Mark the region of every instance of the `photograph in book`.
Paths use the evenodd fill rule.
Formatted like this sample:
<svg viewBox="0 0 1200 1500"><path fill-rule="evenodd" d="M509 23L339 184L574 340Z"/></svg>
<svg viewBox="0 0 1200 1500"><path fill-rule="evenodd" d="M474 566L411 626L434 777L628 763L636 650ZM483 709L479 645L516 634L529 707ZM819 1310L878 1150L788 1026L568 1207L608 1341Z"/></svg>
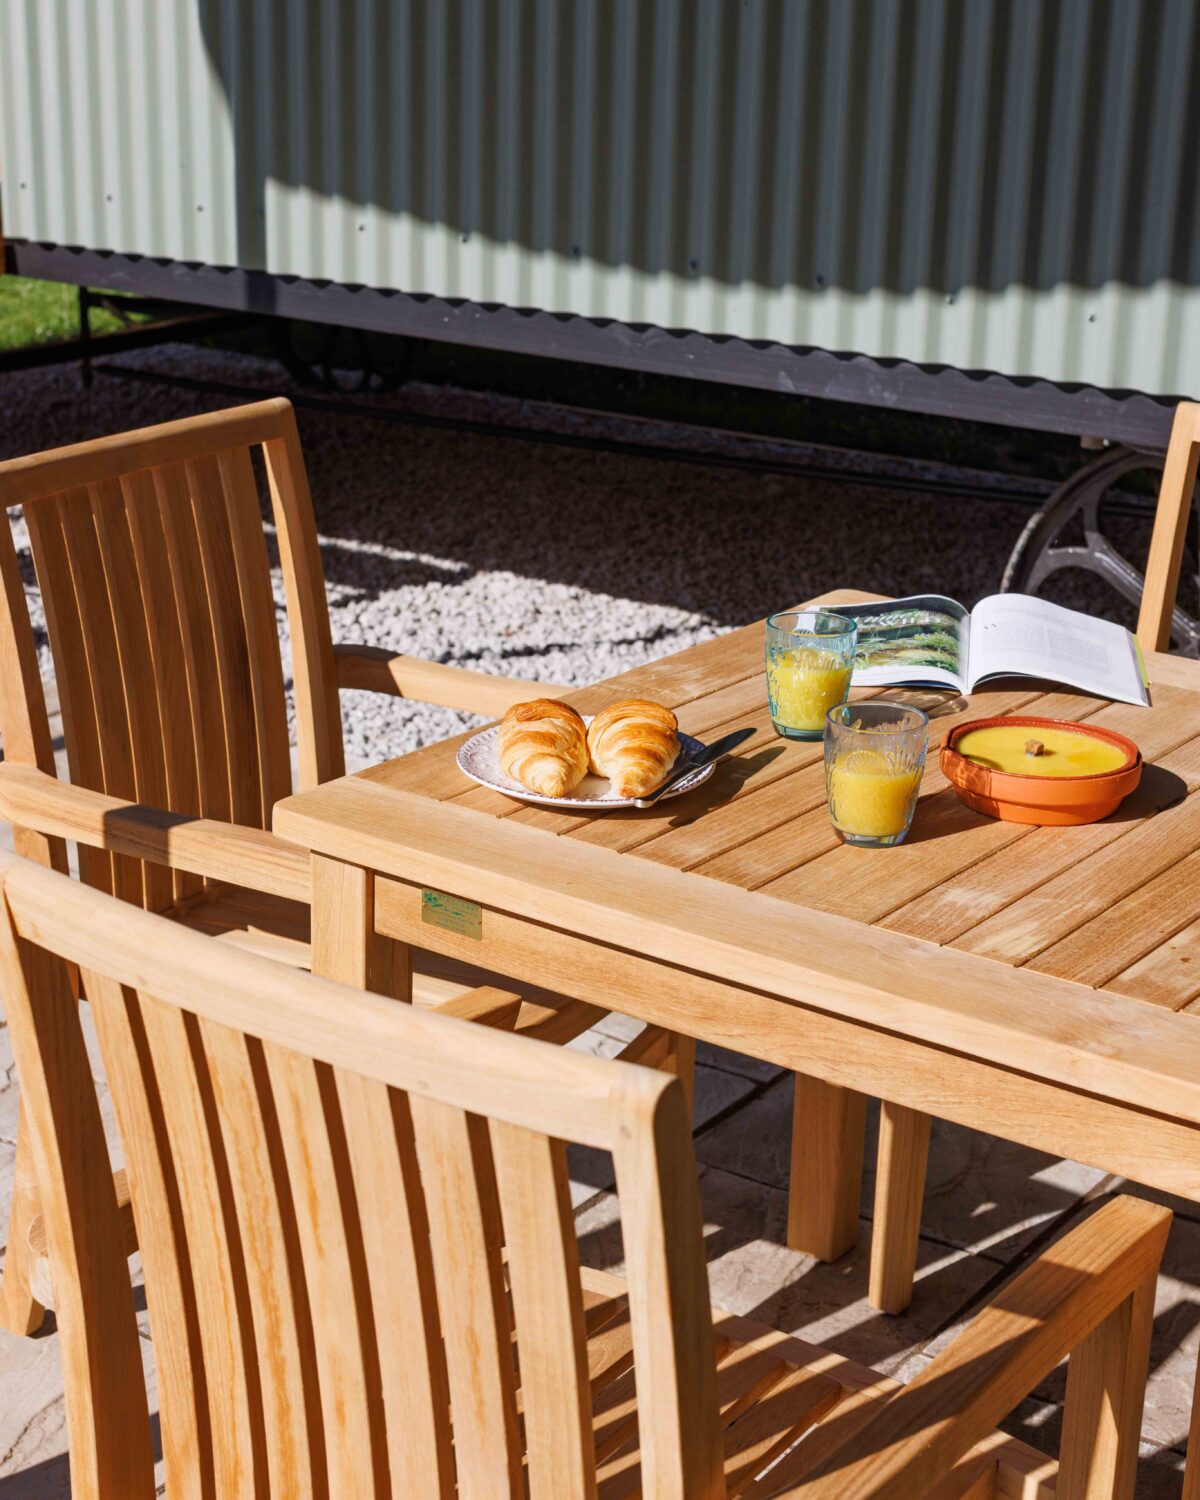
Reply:
<svg viewBox="0 0 1200 1500"><path fill-rule="evenodd" d="M952 599L934 594L840 608L837 612L853 618L859 627L853 685L857 687L886 686L945 687L966 693L993 677L1017 676L1057 682L1113 700L1145 705L1151 701L1137 637L1119 625L1024 594L1001 594L985 597L970 611Z"/></svg>

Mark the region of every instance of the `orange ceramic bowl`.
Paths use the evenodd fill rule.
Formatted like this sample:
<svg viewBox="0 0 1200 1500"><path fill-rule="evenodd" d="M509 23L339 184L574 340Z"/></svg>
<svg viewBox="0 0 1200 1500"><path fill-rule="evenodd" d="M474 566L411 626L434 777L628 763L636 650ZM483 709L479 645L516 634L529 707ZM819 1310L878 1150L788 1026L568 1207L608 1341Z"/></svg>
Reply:
<svg viewBox="0 0 1200 1500"><path fill-rule="evenodd" d="M1090 724L1014 715L978 719L950 729L941 748L941 769L965 805L998 819L1026 824L1062 826L1088 824L1110 815L1139 784L1143 762L1137 746L1124 736ZM1032 738L1037 730L1055 729L1092 736L1125 752L1125 762L1111 771L1071 777L1051 777L994 771L966 758L955 749L956 744L967 732L997 725L1028 727Z"/></svg>

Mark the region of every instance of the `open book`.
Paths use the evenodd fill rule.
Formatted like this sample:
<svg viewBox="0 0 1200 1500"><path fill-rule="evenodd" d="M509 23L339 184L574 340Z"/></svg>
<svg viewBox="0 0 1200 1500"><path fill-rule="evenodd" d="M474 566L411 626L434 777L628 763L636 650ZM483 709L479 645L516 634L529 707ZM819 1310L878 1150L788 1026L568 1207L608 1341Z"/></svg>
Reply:
<svg viewBox="0 0 1200 1500"><path fill-rule="evenodd" d="M1137 639L1124 627L1024 594L996 594L982 599L971 612L946 596L922 595L887 602L838 607L836 612L856 619L859 628L853 685L947 686L965 693L991 677L1014 675L1054 680L1105 698L1149 706L1149 695Z"/></svg>

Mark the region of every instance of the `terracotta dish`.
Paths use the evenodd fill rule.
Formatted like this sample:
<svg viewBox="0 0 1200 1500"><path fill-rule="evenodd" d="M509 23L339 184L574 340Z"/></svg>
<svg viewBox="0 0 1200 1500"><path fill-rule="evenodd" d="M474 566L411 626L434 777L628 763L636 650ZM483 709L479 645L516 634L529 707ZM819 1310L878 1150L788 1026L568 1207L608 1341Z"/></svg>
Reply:
<svg viewBox="0 0 1200 1500"><path fill-rule="evenodd" d="M1110 815L1139 784L1143 762L1137 746L1125 736L1085 723L1012 715L971 721L949 730L941 750L941 769L967 807L1002 820L1028 824L1061 826L1088 824ZM1040 755L1039 736L1047 731L1093 737L1122 754L1116 766L1091 775L1022 774L994 769L968 758L956 748L967 734L995 726L1027 730L1032 761Z"/></svg>

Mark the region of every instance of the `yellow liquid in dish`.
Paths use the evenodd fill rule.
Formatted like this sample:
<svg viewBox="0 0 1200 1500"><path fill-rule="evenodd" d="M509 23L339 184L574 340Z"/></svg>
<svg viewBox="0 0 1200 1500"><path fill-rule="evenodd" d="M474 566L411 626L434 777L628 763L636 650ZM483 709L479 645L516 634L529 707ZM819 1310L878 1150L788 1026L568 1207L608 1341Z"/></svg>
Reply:
<svg viewBox="0 0 1200 1500"><path fill-rule="evenodd" d="M1068 730L1015 725L996 725L970 731L955 742L955 749L966 758L988 769L1008 773L1062 778L1097 774L1115 770L1125 764L1126 755L1120 748L1093 736ZM1025 746L1032 739L1040 740L1044 749L1037 755L1027 754Z"/></svg>
<svg viewBox="0 0 1200 1500"><path fill-rule="evenodd" d="M807 647L773 655L768 666L768 685L773 719L791 729L823 732L827 711L845 701L853 666L831 665L830 656L825 652Z"/></svg>
<svg viewBox="0 0 1200 1500"><path fill-rule="evenodd" d="M841 757L829 768L828 781L830 813L835 826L844 833L867 837L888 837L905 831L921 776L921 769L897 768L891 757L879 751L858 750Z"/></svg>

